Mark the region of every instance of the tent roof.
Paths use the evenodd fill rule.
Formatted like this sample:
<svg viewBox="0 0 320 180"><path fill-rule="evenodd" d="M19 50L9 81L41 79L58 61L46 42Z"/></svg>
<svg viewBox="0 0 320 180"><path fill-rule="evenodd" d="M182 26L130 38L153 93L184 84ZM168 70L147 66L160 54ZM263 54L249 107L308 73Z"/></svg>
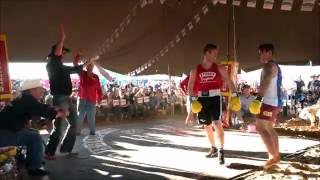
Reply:
<svg viewBox="0 0 320 180"><path fill-rule="evenodd" d="M49 52L50 48L56 41L58 36L57 32L59 23L64 23L67 35L66 45L72 49L83 48L89 55L95 55L100 53L103 42L112 35L115 40L110 46L109 50L101 55L100 62L105 68L122 73L128 73L150 60L178 34L185 25L193 19L196 13L200 12L200 20L198 24L193 23L193 30L187 32L185 38L180 35L181 40L154 64L142 73L147 74L166 73L169 65L171 73L176 74L187 72L197 63L201 61L201 52L204 45L209 42L217 44L220 48L220 55L233 59L233 44L232 1L228 1L228 5L220 4L214 5L205 0L167 0L162 4L155 0L141 9L140 1L126 0L109 1L95 0L45 1L37 0L30 1L14 0L2 0L0 3L1 7L0 18L0 31L7 34L9 58L13 62L21 62L44 61ZM244 69L252 69L259 66L257 51L258 44L264 42L274 43L276 50L276 59L283 64L305 64L311 59L315 65L320 63L320 7L316 4L311 12L300 12L302 0L294 1L292 11L280 11L281 1L276 1L272 10L263 9L263 1L257 1L256 9L245 6L249 0L241 1L241 6L234 8L236 33L236 47L238 60ZM119 24L124 21L130 11L130 25L125 25L124 31L119 33L119 37L115 38L115 28L120 32ZM208 10L207 15L203 15L202 9L207 4ZM136 5L136 10L131 9Z"/></svg>

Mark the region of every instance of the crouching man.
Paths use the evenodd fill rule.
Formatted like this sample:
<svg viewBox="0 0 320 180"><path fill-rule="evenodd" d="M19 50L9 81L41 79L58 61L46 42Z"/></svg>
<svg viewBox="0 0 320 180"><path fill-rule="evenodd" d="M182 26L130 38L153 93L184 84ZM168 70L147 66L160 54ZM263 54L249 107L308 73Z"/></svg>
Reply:
<svg viewBox="0 0 320 180"><path fill-rule="evenodd" d="M251 94L250 89L252 88L248 85L244 85L242 88L242 92L240 96L239 96L241 104L241 109L238 111L233 112L236 114L238 120L239 120L237 125L240 126L240 129L246 129L247 125L250 123L250 119L253 119L253 117L249 111L249 105L256 97L252 95Z"/></svg>
<svg viewBox="0 0 320 180"><path fill-rule="evenodd" d="M39 133L31 130L27 128L30 120L33 116L38 116L46 118L51 120L60 117L65 117L69 114L68 110L60 109L56 109L52 108L47 105L40 103L40 101L44 94L45 90L42 85L40 80L27 80L22 83L21 88L22 92L20 96L15 99L0 112L0 147L7 146L27 146L27 168L30 175L46 175L48 172L42 167L43 157L43 141Z"/></svg>

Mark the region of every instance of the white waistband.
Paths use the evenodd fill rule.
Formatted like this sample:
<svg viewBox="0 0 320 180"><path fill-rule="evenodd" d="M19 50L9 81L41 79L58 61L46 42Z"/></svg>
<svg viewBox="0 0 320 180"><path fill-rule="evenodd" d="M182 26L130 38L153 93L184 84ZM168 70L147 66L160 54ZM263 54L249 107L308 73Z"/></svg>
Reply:
<svg viewBox="0 0 320 180"><path fill-rule="evenodd" d="M213 89L215 90L210 90L205 92L203 91L198 91L198 97L209 97L220 96L221 94L221 93L220 89ZM203 95L206 94L208 95Z"/></svg>

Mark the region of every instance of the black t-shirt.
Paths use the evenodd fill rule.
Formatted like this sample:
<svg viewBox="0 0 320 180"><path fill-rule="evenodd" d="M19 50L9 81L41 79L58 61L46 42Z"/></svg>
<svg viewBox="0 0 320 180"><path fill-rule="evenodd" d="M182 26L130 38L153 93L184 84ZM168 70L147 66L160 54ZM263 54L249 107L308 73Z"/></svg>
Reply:
<svg viewBox="0 0 320 180"><path fill-rule="evenodd" d="M302 93L303 92L302 87L306 86L305 85L304 81L300 80L302 81L295 81L296 85L297 89L296 87L297 91L295 92L299 93Z"/></svg>
<svg viewBox="0 0 320 180"><path fill-rule="evenodd" d="M71 66L64 66L61 60L63 58L60 56L53 56L55 55L48 57L49 59L47 64L46 67L48 74L50 86L50 90L52 95L64 95L68 96L71 95L72 91L72 84L70 76L70 74L79 73L80 73L82 69L82 65L78 66L71 67Z"/></svg>
<svg viewBox="0 0 320 180"><path fill-rule="evenodd" d="M316 104L316 101L313 99L309 100L305 100L303 104L304 104L304 107L308 107L313 105Z"/></svg>
<svg viewBox="0 0 320 180"><path fill-rule="evenodd" d="M125 96L120 97L120 99L125 99L126 101L126 105L125 106L129 105L130 103L130 99L128 95L123 95Z"/></svg>
<svg viewBox="0 0 320 180"><path fill-rule="evenodd" d="M45 104L43 104L39 102L32 96L28 94L24 93L22 93L22 95L11 102L11 104L7 105L0 113L0 129L6 129L12 131L18 131L25 127L26 123L28 123L31 118L35 116L38 116L50 119L54 119L57 113L54 109Z"/></svg>
<svg viewBox="0 0 320 180"><path fill-rule="evenodd" d="M135 94L131 93L129 95L129 100L130 104L134 104L135 100L134 99Z"/></svg>
<svg viewBox="0 0 320 180"><path fill-rule="evenodd" d="M318 80L312 80L314 81L310 81L308 84L308 89L314 90L315 88L320 87L320 81Z"/></svg>

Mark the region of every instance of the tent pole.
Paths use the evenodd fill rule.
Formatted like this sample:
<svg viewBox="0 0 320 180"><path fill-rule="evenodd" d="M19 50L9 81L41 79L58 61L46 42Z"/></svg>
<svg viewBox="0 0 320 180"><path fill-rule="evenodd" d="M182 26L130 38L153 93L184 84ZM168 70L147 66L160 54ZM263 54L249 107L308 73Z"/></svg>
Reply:
<svg viewBox="0 0 320 180"><path fill-rule="evenodd" d="M169 85L169 94L171 91L171 82L170 69L170 65L168 63L168 71Z"/></svg>
<svg viewBox="0 0 320 180"><path fill-rule="evenodd" d="M236 33L236 25L235 12L235 8L233 5L232 9L233 8L232 12L233 14L233 51L234 61L237 61L237 53L236 44L237 40Z"/></svg>
<svg viewBox="0 0 320 180"><path fill-rule="evenodd" d="M3 6L4 8L4 4L3 0L0 0L0 33L3 32L4 34L4 30L2 29L3 27L4 22L3 24L4 21L4 10Z"/></svg>
<svg viewBox="0 0 320 180"><path fill-rule="evenodd" d="M320 0L319 0L318 4L319 2L318 11L318 23L317 30L318 34L317 35L319 39L318 44L318 49L319 49L318 53L318 57L319 59L317 60L319 64L320 61Z"/></svg>
<svg viewBox="0 0 320 180"><path fill-rule="evenodd" d="M231 60L230 59L230 46L229 48L230 44L230 28L231 24L230 11L230 6L227 6L228 24L227 22L227 61Z"/></svg>

